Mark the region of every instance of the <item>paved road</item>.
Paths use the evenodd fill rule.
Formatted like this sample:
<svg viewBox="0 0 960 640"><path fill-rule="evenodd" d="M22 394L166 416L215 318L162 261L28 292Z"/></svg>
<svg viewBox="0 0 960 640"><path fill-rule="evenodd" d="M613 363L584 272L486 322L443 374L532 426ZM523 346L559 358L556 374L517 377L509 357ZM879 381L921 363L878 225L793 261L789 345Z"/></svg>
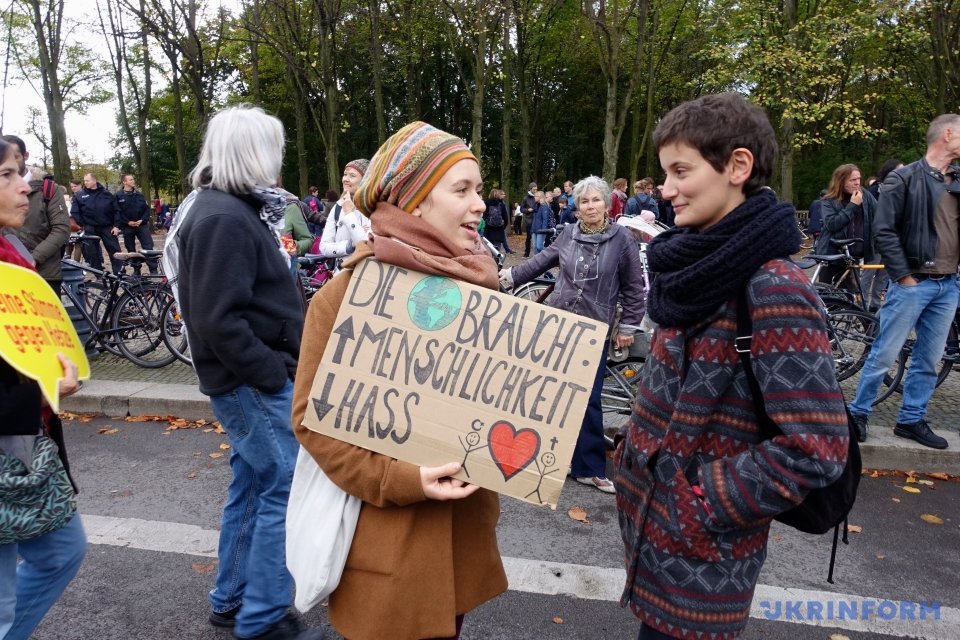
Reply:
<svg viewBox="0 0 960 640"><path fill-rule="evenodd" d="M168 423L134 423L105 417L86 422L68 420L66 428L71 460L82 487L80 506L92 544L80 574L34 636L39 640L226 638L230 635L206 625L207 595L215 565L216 528L229 474L224 436L202 428L167 431ZM960 590L957 586L960 542L960 483L933 480L933 485L905 483L903 476L864 477L859 501L850 520L863 529L839 552L835 585L825 583L830 538L809 536L776 526L745 639L826 639L837 633L852 639L914 636L955 640L960 637ZM512 589L467 617L463 639L525 640L635 638L637 622L616 604L623 578L616 514L613 498L568 481L556 512L504 498L499 537ZM940 602L939 620L826 621L823 626L778 620L768 620L778 602L797 617L790 603L811 601L838 608L840 601L860 605L866 599ZM588 512L589 525L568 518L567 509L576 505ZM320 606L305 617L310 623L326 627L325 610ZM945 524L935 526L920 519L925 514L940 516ZM919 487L920 493L905 493L902 486Z"/></svg>
<svg viewBox="0 0 960 640"><path fill-rule="evenodd" d="M97 381L140 382L155 384L174 384L197 385L197 380L194 370L178 361L166 367L158 369L144 369L122 358L108 354L102 354L91 361L92 378ZM936 391L930 403L927 418L936 431L946 430L944 435L953 440L960 432L960 377L960 371L954 371ZM897 393L890 398L876 407L871 417L871 429L874 434L891 435L901 398ZM523 262L523 236L508 235L507 240L516 253L507 256L506 266L512 266ZM841 384L848 401L854 397L859 376L855 376ZM932 467L945 469L953 473L960 473L960 460L948 456L949 464L935 463ZM893 437L879 443L884 446L890 442L895 446L903 445L905 441ZM155 247L163 248L164 233L154 234ZM897 455L882 457L885 467L897 462ZM909 462L918 469L925 466L917 462ZM614 418L608 426L613 426L617 422Z"/></svg>

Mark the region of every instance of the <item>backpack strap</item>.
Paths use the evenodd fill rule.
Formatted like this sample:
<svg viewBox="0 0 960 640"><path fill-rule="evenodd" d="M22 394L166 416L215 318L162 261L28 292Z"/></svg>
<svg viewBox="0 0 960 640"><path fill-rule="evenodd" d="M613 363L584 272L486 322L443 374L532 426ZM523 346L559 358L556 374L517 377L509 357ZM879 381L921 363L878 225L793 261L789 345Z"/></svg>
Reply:
<svg viewBox="0 0 960 640"><path fill-rule="evenodd" d="M48 173L43 177L41 189L43 202L49 204L56 192L56 184L54 176Z"/></svg>
<svg viewBox="0 0 960 640"><path fill-rule="evenodd" d="M747 298L748 282L738 293L736 313L737 313L737 327L735 341L735 349L743 365L746 378L751 391L753 403L761 430L767 440L783 433L776 425L765 411L762 392L751 363L751 350L753 333L752 320L750 316ZM838 523L834 529L827 581L831 584L835 583L833 579L840 527ZM844 517L843 526L843 544L849 544L848 533L848 519Z"/></svg>
<svg viewBox="0 0 960 640"><path fill-rule="evenodd" d="M736 309L737 317L737 329L734 343L736 351L743 365L744 371L750 389L754 407L762 433L767 440L778 435L782 435L782 431L775 425L766 412L763 400L763 395L751 363L751 352L753 332L752 321L749 311L747 296L748 282L738 293Z"/></svg>

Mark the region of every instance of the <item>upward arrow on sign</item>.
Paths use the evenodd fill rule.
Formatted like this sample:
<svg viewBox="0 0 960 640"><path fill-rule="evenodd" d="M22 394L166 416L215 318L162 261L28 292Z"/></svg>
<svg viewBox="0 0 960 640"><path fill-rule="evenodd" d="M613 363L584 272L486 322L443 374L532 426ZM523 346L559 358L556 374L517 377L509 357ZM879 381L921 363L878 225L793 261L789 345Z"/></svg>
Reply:
<svg viewBox="0 0 960 640"><path fill-rule="evenodd" d="M339 340L332 359L334 363L341 364L343 353L348 341L355 338L354 328L353 326L352 317L348 317L342 324L331 332L339 336Z"/></svg>

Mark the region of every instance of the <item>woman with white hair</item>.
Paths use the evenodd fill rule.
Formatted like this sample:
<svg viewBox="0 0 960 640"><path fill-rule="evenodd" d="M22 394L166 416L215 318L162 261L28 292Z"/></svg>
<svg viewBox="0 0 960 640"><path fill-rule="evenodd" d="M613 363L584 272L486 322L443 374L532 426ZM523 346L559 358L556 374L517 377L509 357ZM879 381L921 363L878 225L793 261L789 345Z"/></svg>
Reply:
<svg viewBox="0 0 960 640"><path fill-rule="evenodd" d="M234 638L320 640L322 632L305 628L288 610L292 600L292 578L285 565L286 509L298 448L290 420L293 385L303 326L303 310L295 284L290 277L288 256L280 240L287 200L274 186L282 167L284 134L281 122L258 108L239 107L222 110L211 119L192 181L197 191L190 214L179 231L179 297L201 391L210 397L212 409L229 437L232 477L222 518L215 586L210 595L212 626L233 628Z"/></svg>
<svg viewBox="0 0 960 640"><path fill-rule="evenodd" d="M618 302L622 304L621 326L640 326L644 313L643 275L637 244L628 229L611 222L608 212L611 200L611 190L605 181L593 175L578 182L572 193L580 216L578 224L568 225L553 243L529 261L501 272L501 281L508 286L518 286L535 278L552 268L559 266L560 270L550 302L553 306L609 324L613 322ZM571 464L571 474L579 483L594 487L606 493L615 493L614 485L606 476L606 463L600 392L602 388L606 359L602 357ZM616 335L615 340L619 347L629 347L635 339L632 334Z"/></svg>

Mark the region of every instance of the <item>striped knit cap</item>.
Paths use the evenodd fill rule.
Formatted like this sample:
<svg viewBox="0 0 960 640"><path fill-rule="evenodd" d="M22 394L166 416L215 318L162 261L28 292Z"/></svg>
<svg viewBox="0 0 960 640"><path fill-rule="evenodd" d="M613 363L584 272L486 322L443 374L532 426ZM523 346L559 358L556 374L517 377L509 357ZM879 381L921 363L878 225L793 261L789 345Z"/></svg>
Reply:
<svg viewBox="0 0 960 640"><path fill-rule="evenodd" d="M375 154L354 197L354 201L359 210L368 216L373 212L378 202L383 201L393 204L411 214L453 165L464 159L477 160L461 139L420 121L408 124L389 138Z"/></svg>
<svg viewBox="0 0 960 640"><path fill-rule="evenodd" d="M352 160L345 165L344 170L345 172L347 168L354 168L361 176L365 175L370 163L368 159L362 158L360 159Z"/></svg>

